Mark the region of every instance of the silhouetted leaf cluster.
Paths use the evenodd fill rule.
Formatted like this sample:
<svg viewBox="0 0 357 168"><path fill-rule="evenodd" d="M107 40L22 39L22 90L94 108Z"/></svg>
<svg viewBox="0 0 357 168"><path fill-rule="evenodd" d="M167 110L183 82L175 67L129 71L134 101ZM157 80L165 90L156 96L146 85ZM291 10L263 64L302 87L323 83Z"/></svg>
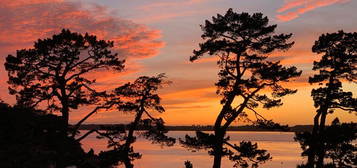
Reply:
<svg viewBox="0 0 357 168"><path fill-rule="evenodd" d="M194 152L197 150L206 149L211 149L214 147L215 143L215 138L214 134L211 134L205 133L201 131L196 131L196 136L192 137L188 135L185 135L185 140L179 139L181 144L185 147L189 149ZM210 154L213 151L209 151ZM227 138L226 139L227 141Z"/></svg>
<svg viewBox="0 0 357 168"><path fill-rule="evenodd" d="M184 162L185 168L193 168L193 164L189 161L188 160Z"/></svg>
<svg viewBox="0 0 357 168"><path fill-rule="evenodd" d="M278 123L276 123L271 120L257 119L257 122L256 120L255 125L261 128L263 128L269 130L273 130L288 131L289 129L288 125L282 125Z"/></svg>
<svg viewBox="0 0 357 168"><path fill-rule="evenodd" d="M228 147L223 147L222 152L222 156L227 156L231 161L235 162L234 167L241 167L248 168L250 164L252 168L256 168L260 164L264 163L272 158L266 150L258 149L257 143L253 144L249 141L243 141L238 145L229 143L229 137L225 137L223 143ZM213 149L215 145L216 139L214 134L205 133L200 131L196 131L196 135L197 136L193 137L186 135L184 140L180 139L181 144L185 147L189 149L194 152L198 150L206 149L210 155L215 155L215 151L211 149Z"/></svg>
<svg viewBox="0 0 357 168"><path fill-rule="evenodd" d="M168 131L165 127L163 119L159 118L160 119L145 119L140 122L143 123L139 126L145 128L146 130L142 132L140 132L140 136L141 135L145 138L152 141L152 143L156 144L160 144L164 146L172 146L175 144L176 140L177 139L164 135L169 132Z"/></svg>
<svg viewBox="0 0 357 168"><path fill-rule="evenodd" d="M253 144L249 141L243 141L238 145L235 144L231 147L239 153L237 155L233 150L229 150L229 159L235 162L236 162L234 166L235 167L249 168L249 164L251 161L251 167L253 168L257 168L259 164L265 163L267 161L271 159L270 155L266 150L258 149L257 143Z"/></svg>

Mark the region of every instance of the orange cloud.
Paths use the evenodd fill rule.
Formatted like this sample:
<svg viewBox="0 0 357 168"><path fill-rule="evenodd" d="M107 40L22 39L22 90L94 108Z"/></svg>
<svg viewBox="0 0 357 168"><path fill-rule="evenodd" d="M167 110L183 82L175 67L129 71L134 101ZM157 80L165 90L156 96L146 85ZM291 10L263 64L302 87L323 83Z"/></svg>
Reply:
<svg viewBox="0 0 357 168"><path fill-rule="evenodd" d="M163 42L156 40L161 37L159 30L153 30L143 25L136 24L130 21L110 16L106 14L106 8L99 6L95 6L86 9L79 3L57 0L27 0L26 2L18 1L14 2L7 0L0 2L0 47L6 46L8 47L14 44L22 44L22 47L29 47L37 39L51 36L52 34L57 33L63 28L68 28L74 31L83 33L88 32L92 34L96 34L98 37L114 41L118 53L127 58L142 58L154 56L158 54L158 49L164 46Z"/></svg>
<svg viewBox="0 0 357 168"><path fill-rule="evenodd" d="M75 32L95 34L100 39L112 40L115 44L114 51L127 60L127 73L132 73L139 70L134 68L140 68L134 60L156 56L159 52L159 49L164 46L163 42L158 40L161 36L161 32L150 28L144 25L138 24L131 21L109 15L106 7L95 5L85 5L79 2L60 0L0 0L0 79L0 97L4 99L8 99L6 82L7 76L3 66L5 58L8 54L14 54L17 49L28 48L32 47L34 41L40 38L46 38L60 32L62 28L67 28ZM101 76L102 81L106 81L110 74Z"/></svg>
<svg viewBox="0 0 357 168"><path fill-rule="evenodd" d="M286 14L280 14L276 16L278 20L283 21L289 21L294 19L305 13L321 7L328 6L339 3L345 3L351 1L349 0L285 0L285 2L283 6L277 10L278 13L282 13L287 11L289 10L293 10L293 11L285 13Z"/></svg>
<svg viewBox="0 0 357 168"><path fill-rule="evenodd" d="M123 33L119 36L117 36L112 39L116 44L115 49L122 51L123 54L129 56L129 58L138 59L146 58L154 56L158 54L158 48L162 48L164 45L164 43L160 41L153 40L151 39L156 39L161 37L161 32L157 30L151 30L144 26L140 25L135 29L129 29L124 33Z"/></svg>
<svg viewBox="0 0 357 168"><path fill-rule="evenodd" d="M14 7L15 6L31 5L33 5L47 3L50 1L51 2L63 2L63 0L3 0L4 3L5 1L7 5L10 6Z"/></svg>

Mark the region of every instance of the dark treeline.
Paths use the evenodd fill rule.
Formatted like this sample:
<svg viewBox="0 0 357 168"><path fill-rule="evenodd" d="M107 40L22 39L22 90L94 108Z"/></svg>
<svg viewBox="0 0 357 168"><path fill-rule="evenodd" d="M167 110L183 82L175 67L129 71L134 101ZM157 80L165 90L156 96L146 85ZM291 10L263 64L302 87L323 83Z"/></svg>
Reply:
<svg viewBox="0 0 357 168"><path fill-rule="evenodd" d="M293 132L302 132L306 131L307 132L311 132L313 128L313 125L306 125L286 126L282 128L270 128L264 127L257 125L245 125L241 126L231 126L226 130L231 131L277 131L282 132L280 131ZM167 125L166 128L169 131L198 131L196 130L203 131L213 131L215 127L208 125L202 125L182 126L173 126ZM84 124L80 126L79 130L85 130L100 129L103 127L123 127L123 129L127 130L129 129L129 125L123 124ZM149 129L145 126L140 126L140 125L135 129L138 130L146 130Z"/></svg>
<svg viewBox="0 0 357 168"><path fill-rule="evenodd" d="M43 111L18 106L12 107L0 101L0 110L1 114L0 121L0 167L7 168L48 168L52 166L59 167L65 167L69 165L76 165L79 167L95 168L96 167L107 167L112 164L105 161L102 157L91 152L85 152L82 148L79 142L75 141L64 132L65 124L60 116L49 114L43 114Z"/></svg>
<svg viewBox="0 0 357 168"><path fill-rule="evenodd" d="M238 13L230 9L224 15L218 14L201 25L203 42L199 44L199 48L194 51L189 61L193 62L205 56L218 56L217 64L219 68L216 94L220 97L221 108L212 126L165 126L165 121L154 114L165 112L158 90L170 84L163 73L152 76L140 76L134 80L117 86L110 90L96 90L96 79L90 77L92 72L110 71L120 73L125 69L125 59L113 50L114 45L112 41L100 40L94 35L78 33L65 29L49 38L37 40L32 48L17 50L15 55L8 55L4 66L8 74L9 93L17 98L14 106L0 100L0 167L9 168L111 168L122 165L128 168L134 168L133 161L141 158L141 154L135 150L134 145L138 137L146 138L154 144L170 147L178 141L180 145L191 151L205 150L213 157L212 168L221 168L223 156L233 162L235 167L256 168L272 159L269 151L259 148L257 143L242 141L237 144L231 142L226 131L296 131L295 140L300 143L302 150L301 155L307 158L305 163L297 166L299 168L350 168L357 167L357 146L353 141L357 139L357 123L342 123L337 117L331 124L327 122L328 116L337 110L357 114L357 101L352 92L344 90L343 82L357 83L357 32L348 33L341 30L334 33L322 34L312 47L312 51L318 55L319 60L313 62L313 74L309 79L309 84L319 84L310 92L316 109L312 126L299 126L289 127L265 118L260 110L274 108L283 105L283 97L295 94L298 90L285 87L301 75L302 71L294 66L287 66L269 57L276 52L285 52L295 45L291 33L276 33L277 25L269 23L269 19L261 13ZM96 125L86 124L87 120L100 112L110 111L125 115L130 114L135 118L128 124L106 124ZM99 139L106 139L108 148L102 151L84 151L80 142L94 134ZM195 130L197 135L177 139L167 136L168 130ZM73 123L69 123L72 112L81 109L87 114ZM182 162L186 168L193 168L195 164L187 160ZM235 122L251 123L246 126L233 126ZM112 121L121 121L120 116Z"/></svg>

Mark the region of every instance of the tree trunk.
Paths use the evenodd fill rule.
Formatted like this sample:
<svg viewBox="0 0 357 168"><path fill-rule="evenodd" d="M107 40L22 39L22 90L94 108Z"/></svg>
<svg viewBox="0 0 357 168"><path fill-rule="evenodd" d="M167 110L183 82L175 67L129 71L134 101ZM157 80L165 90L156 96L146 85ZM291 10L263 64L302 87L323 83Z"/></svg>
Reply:
<svg viewBox="0 0 357 168"><path fill-rule="evenodd" d="M64 130L66 134L68 133L69 119L69 100L66 92L65 81L65 80L61 78L62 79L58 79L60 84L59 88L61 92L61 96L57 98L59 98L60 99L62 107L61 111L63 120L64 120Z"/></svg>
<svg viewBox="0 0 357 168"><path fill-rule="evenodd" d="M316 166L318 168L322 168L323 166L325 154L325 146L324 141L325 143L324 136L325 124L326 120L327 110L325 111L323 111L321 117L319 132L319 149L317 154L318 158Z"/></svg>
<svg viewBox="0 0 357 168"><path fill-rule="evenodd" d="M236 87L235 87L233 91L227 96L227 100L221 110L216 120L214 125L215 141L215 145L213 148L214 155L214 159L213 168L220 168L221 166L223 144L223 140L226 132L225 128L222 128L222 122L224 118L225 113L231 108L231 105L235 97Z"/></svg>
<svg viewBox="0 0 357 168"><path fill-rule="evenodd" d="M140 120L143 113L143 111L142 111L138 113L137 114L134 121L130 126L129 131L128 129L128 134L125 145L125 148L129 149L130 145L132 142L134 137L133 136L135 130Z"/></svg>
<svg viewBox="0 0 357 168"><path fill-rule="evenodd" d="M67 134L68 131L69 121L69 107L66 105L62 104L63 106L61 111L64 124L64 130Z"/></svg>
<svg viewBox="0 0 357 168"><path fill-rule="evenodd" d="M308 155L308 159L307 166L309 167L313 167L315 164L315 160L317 145L318 144L316 139L318 136L319 125L319 121L321 114L321 112L319 112L315 115L314 120L314 124L313 129L311 134L311 138L312 140L310 146L309 145L310 151Z"/></svg>
<svg viewBox="0 0 357 168"><path fill-rule="evenodd" d="M124 164L126 168L133 168L134 166L131 162L129 158L128 157L124 159Z"/></svg>
<svg viewBox="0 0 357 168"><path fill-rule="evenodd" d="M224 135L224 131L217 129L215 129L215 137L216 141L215 145L213 149L214 155L214 159L213 168L220 168L221 166L222 155L223 143Z"/></svg>
<svg viewBox="0 0 357 168"><path fill-rule="evenodd" d="M218 151L222 151L222 145L224 144L217 144L214 149L214 154L215 152L214 157L214 159L213 168L220 168L221 166L222 153Z"/></svg>
<svg viewBox="0 0 357 168"><path fill-rule="evenodd" d="M313 147L311 152L308 157L308 166L312 168L315 164L317 168L322 168L325 155L324 133L326 118L330 104L332 99L331 96L332 92L333 82L335 75L331 74L329 78L329 82L328 83L326 99L324 100L324 104L319 107L321 108L317 110L318 112L314 119L314 125L312 135L312 145L309 147ZM315 161L316 155L317 157L317 161ZM320 122L319 124L319 120L320 118Z"/></svg>
<svg viewBox="0 0 357 168"><path fill-rule="evenodd" d="M124 164L126 168L133 168L134 166L131 162L129 157L128 156L131 144L132 144L134 140L134 136L133 135L136 128L139 123L140 120L144 111L142 110L140 110L137 114L134 121L130 126L129 130L128 131L128 135L125 144L124 149L126 153L127 154L125 159L124 160Z"/></svg>

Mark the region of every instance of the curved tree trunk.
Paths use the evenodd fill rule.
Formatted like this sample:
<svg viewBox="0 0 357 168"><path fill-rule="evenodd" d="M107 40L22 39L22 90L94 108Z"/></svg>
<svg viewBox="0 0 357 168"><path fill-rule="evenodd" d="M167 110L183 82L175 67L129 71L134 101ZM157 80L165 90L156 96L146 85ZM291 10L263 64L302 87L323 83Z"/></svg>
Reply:
<svg viewBox="0 0 357 168"><path fill-rule="evenodd" d="M224 115L225 115L227 111L231 109L231 105L233 101L235 98L235 94L237 87L235 87L231 93L227 96L227 100L223 106L216 120L214 125L215 141L215 145L213 148L214 155L214 159L213 168L219 168L221 167L221 163L223 152L223 142L226 131L226 127L222 127L222 122L224 119Z"/></svg>
<svg viewBox="0 0 357 168"><path fill-rule="evenodd" d="M314 125L312 135L312 144L309 146L313 148L312 149L311 152L308 157L308 161L307 165L310 167L314 167L315 164L317 168L323 168L323 165L325 154L324 134L326 119L332 98L331 98L333 86L332 84L333 84L335 76L334 74L330 74L329 80L327 88L327 92L326 97L324 101L324 104L320 106L321 107L317 110L318 112L314 119ZM317 156L317 161L316 159Z"/></svg>
<svg viewBox="0 0 357 168"><path fill-rule="evenodd" d="M126 141L124 145L124 151L127 152L126 158L124 158L124 163L126 168L133 168L134 166L131 162L129 157L128 156L128 152L129 154L130 147L134 140L134 132L138 125L144 111L145 110L140 110L137 114L133 123L129 125L131 126L130 127L128 131L128 135Z"/></svg>
<svg viewBox="0 0 357 168"><path fill-rule="evenodd" d="M320 122L318 130L318 135L319 137L317 139L319 145L318 148L316 155L318 158L317 157L316 167L319 168L323 168L325 153L325 146L324 141L325 143L324 136L326 135L324 135L326 119L331 102L332 98L331 99L333 86L335 75L333 74L331 74L329 78L329 83L328 83L326 99L324 101L323 107L322 105L319 110L321 114Z"/></svg>

